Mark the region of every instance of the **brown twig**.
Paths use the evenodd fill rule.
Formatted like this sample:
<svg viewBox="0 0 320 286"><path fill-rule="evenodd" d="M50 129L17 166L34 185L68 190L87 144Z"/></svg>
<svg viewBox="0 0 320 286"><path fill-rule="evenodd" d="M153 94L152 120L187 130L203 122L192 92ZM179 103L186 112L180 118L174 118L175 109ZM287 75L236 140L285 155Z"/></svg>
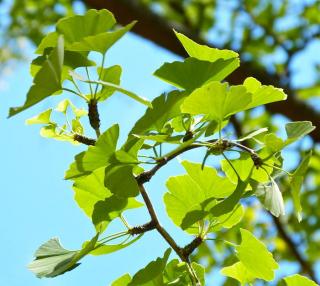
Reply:
<svg viewBox="0 0 320 286"><path fill-rule="evenodd" d="M96 144L96 140L85 136L83 135L77 134L76 133L73 137L74 140L78 142L86 145L93 146Z"/></svg>
<svg viewBox="0 0 320 286"><path fill-rule="evenodd" d="M95 131L98 138L100 135L100 118L98 108L98 103L96 99L91 99L88 104L88 113L89 121L91 126Z"/></svg>

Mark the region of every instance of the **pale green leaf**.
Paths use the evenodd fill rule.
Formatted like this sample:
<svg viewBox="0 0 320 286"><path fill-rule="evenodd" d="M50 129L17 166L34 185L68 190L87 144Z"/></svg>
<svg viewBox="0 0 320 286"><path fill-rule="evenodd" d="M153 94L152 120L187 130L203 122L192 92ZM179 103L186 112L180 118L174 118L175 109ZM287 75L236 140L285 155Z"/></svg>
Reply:
<svg viewBox="0 0 320 286"><path fill-rule="evenodd" d="M294 275L283 278L283 279L286 283L287 286L317 286L318 284L306 277L298 274L296 274Z"/></svg>
<svg viewBox="0 0 320 286"><path fill-rule="evenodd" d="M278 265L264 244L248 231L244 229L240 229L241 235L241 244L236 247L237 255L240 261L249 272L254 276L261 279L268 281L272 281L274 278L274 271L279 267Z"/></svg>
<svg viewBox="0 0 320 286"><path fill-rule="evenodd" d="M28 125L39 124L47 124L51 123L50 117L52 112L52 109L49 109L41 113L36 116L26 120L26 124Z"/></svg>
<svg viewBox="0 0 320 286"><path fill-rule="evenodd" d="M293 174L293 175L290 181L291 191L295 211L298 221L300 222L302 218L301 216L302 208L300 200L300 193L303 182L305 177L305 173L306 173L312 156L312 152L310 151L303 159L302 161Z"/></svg>
<svg viewBox="0 0 320 286"><path fill-rule="evenodd" d="M116 149L117 142L119 135L119 126L116 124L111 127L102 134L99 138L94 146L90 146L87 151L83 152L75 156L75 161L71 164L69 169L65 175L65 179L74 179L74 178L89 174L93 171L101 167L109 165L109 160L114 153Z"/></svg>
<svg viewBox="0 0 320 286"><path fill-rule="evenodd" d="M242 285L246 285L253 282L255 280L255 276L253 276L241 262L236 262L235 264L222 268L220 272L224 275L232 278L238 280L241 284Z"/></svg>
<svg viewBox="0 0 320 286"><path fill-rule="evenodd" d="M247 105L246 109L251 109L251 108L259 106L278 101L284 100L288 97L287 96L283 91L282 89L274 87L270 85L267 86L263 85L257 80L255 78L249 77L244 81L243 85L252 96L252 101Z"/></svg>
<svg viewBox="0 0 320 286"><path fill-rule="evenodd" d="M227 83L222 83L214 81L197 89L190 94L183 103L181 108L182 112L188 113L194 115L203 114L201 115L206 115L208 119L215 120L221 122L227 117L243 110L251 101L251 96L244 87L240 86L229 87Z"/></svg>
<svg viewBox="0 0 320 286"><path fill-rule="evenodd" d="M209 47L205 45L201 45L195 42L186 36L182 34L175 31L175 33L177 37L183 46L190 57L192 57L196 58L200 60L214 62L219 59L235 59L239 58L239 54L235 52L230 50L220 49ZM238 62L238 67L239 65L239 59Z"/></svg>
<svg viewBox="0 0 320 286"><path fill-rule="evenodd" d="M111 286L126 286L130 283L131 279L131 277L128 273L126 274L125 274L114 281L112 282Z"/></svg>

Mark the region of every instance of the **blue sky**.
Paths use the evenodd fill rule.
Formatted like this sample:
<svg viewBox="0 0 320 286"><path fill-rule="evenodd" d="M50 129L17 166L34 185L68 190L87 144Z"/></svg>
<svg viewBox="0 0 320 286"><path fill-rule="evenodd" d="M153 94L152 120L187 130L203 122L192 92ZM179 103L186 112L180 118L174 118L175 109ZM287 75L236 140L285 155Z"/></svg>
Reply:
<svg viewBox="0 0 320 286"><path fill-rule="evenodd" d="M133 274L151 260L163 254L167 246L156 232L150 232L131 247L114 254L100 257L86 257L78 269L53 279L37 279L26 268L27 263L31 261L33 253L39 245L54 236L59 236L65 248L78 249L83 242L91 237L94 232L91 222L77 206L73 198L71 183L63 180L64 173L75 155L85 148L42 138L39 134L39 126L25 126L25 120L58 103L63 97L59 96L44 101L29 110L10 119L6 119L9 107L22 105L32 80L29 76L29 63L20 63L11 67L12 73L1 78L0 131L2 135L0 140L1 168L0 190L2 195L0 213L1 221L0 228L1 258L0 285L20 286L52 285L56 286L91 285L106 285L127 271ZM106 65L119 64L123 67L122 85L150 99L171 88L151 75L165 61L174 61L177 57L133 34L128 34L107 53ZM120 124L122 143L135 121L143 114L144 108L125 96L118 94L100 106L100 111L103 119L102 131L116 122ZM184 172L177 162L173 162L167 168L160 171L155 178L147 187L164 224L177 238L181 245L191 240L179 230L166 218L162 198L165 188L164 182L173 173L178 174ZM147 212L142 209L128 214L127 218L131 224L147 222ZM80 99L72 97L73 102L80 107L82 103ZM26 54L32 54L34 48L26 45ZM311 77L305 76L305 80ZM193 158L192 154L187 158Z"/></svg>

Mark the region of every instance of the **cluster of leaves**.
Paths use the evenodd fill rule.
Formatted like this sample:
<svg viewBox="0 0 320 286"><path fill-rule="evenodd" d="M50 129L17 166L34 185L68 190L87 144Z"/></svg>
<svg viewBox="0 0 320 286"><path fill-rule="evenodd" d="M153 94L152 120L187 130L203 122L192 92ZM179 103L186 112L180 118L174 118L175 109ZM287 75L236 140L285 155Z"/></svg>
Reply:
<svg viewBox="0 0 320 286"><path fill-rule="evenodd" d="M127 274L114 281L112 285L205 285L205 267L195 262L190 262L190 255L204 241L214 239L221 231L240 232L241 238L240 245L223 239L223 243L233 249L238 260L233 264L222 268L221 273L238 281L243 285L252 283L257 279L272 281L278 264L263 243L249 231L238 227L245 214L245 202L257 196L264 207L277 217L285 215L284 201L276 180L283 175L281 151L314 130L311 122L292 122L285 125L287 137L285 141L264 127L251 131L241 138L230 139L225 132L233 115L266 104L286 99L284 92L280 89L262 84L251 76L240 85L231 86L223 80L239 66L239 55L233 51L214 49L196 43L182 34L175 32L189 56L186 60L163 64L153 75L177 88L156 98L151 102L120 86L121 66L104 67L105 55L110 47L132 28L134 22L120 29L112 29L117 22L108 10L89 10L85 15L69 17L58 21L55 31L43 38L36 52L39 56L31 63L31 70L34 80L23 106L10 109L10 117L53 95L69 92L81 98L88 107L88 114L83 108L77 109L70 100L64 99L55 109L65 116L66 123L61 126L51 118L52 108L28 120L28 124L44 124L40 134L55 139L90 145L86 151L79 153L65 174L65 178L74 182L73 187L76 202L93 223L96 233L94 237L84 243L79 251L71 251L64 249L55 237L41 246L35 254L35 259L28 267L39 277L55 277L78 266L80 259L87 255L106 255L134 244L146 231L157 230L169 244L180 259L169 260L171 249L139 271L132 277ZM162 167L182 153L195 148L205 148L207 152L201 163L182 161L186 174L168 178L167 185L168 190L164 195L164 202L168 215L175 225L193 237L192 243L180 248L172 237L160 225L143 185ZM119 92L148 107L145 113L134 125L123 145L118 147L119 129L117 123L100 134L98 105L115 93ZM303 216L299 193L310 158L309 153L294 173L289 175L292 186L292 198L298 220ZM145 206L151 215L151 222L141 226L131 227L122 215L125 211ZM285 278L286 285L316 285L312 281L302 276L296 275ZM97 140L88 138L79 119L87 116L97 135ZM94 79L90 79L90 72L96 64L89 57L91 51L102 54L102 64L97 68ZM109 234L109 224L115 220L123 223L125 230L119 233ZM208 156L218 156L221 168L206 165ZM79 88L78 81L85 84L87 88L85 92ZM71 111L74 118L70 124L68 119ZM141 193L144 203L137 199ZM233 151L239 155L230 157ZM152 169L143 170L152 164ZM162 155L164 149L171 150ZM254 146L248 148L247 142Z"/></svg>

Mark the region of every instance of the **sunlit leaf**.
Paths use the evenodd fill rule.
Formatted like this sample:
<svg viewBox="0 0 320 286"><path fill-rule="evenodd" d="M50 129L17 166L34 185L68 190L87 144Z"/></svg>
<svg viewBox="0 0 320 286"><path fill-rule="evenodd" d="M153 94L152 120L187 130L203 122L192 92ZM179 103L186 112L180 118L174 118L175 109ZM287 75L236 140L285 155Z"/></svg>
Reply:
<svg viewBox="0 0 320 286"><path fill-rule="evenodd" d="M253 276L268 281L272 281L274 278L274 271L279 267L272 255L267 249L265 245L252 234L248 231L244 229L240 229L241 235L242 240L240 245L236 247L237 255L240 261L243 265L249 272Z"/></svg>
<svg viewBox="0 0 320 286"><path fill-rule="evenodd" d="M51 95L61 90L61 78L62 68L64 60L64 41L63 37L59 37L57 47L53 49L49 56L35 76L33 80L33 84L29 90L27 96L27 98L23 106L19 107L10 108L9 117L13 116L34 105Z"/></svg>

